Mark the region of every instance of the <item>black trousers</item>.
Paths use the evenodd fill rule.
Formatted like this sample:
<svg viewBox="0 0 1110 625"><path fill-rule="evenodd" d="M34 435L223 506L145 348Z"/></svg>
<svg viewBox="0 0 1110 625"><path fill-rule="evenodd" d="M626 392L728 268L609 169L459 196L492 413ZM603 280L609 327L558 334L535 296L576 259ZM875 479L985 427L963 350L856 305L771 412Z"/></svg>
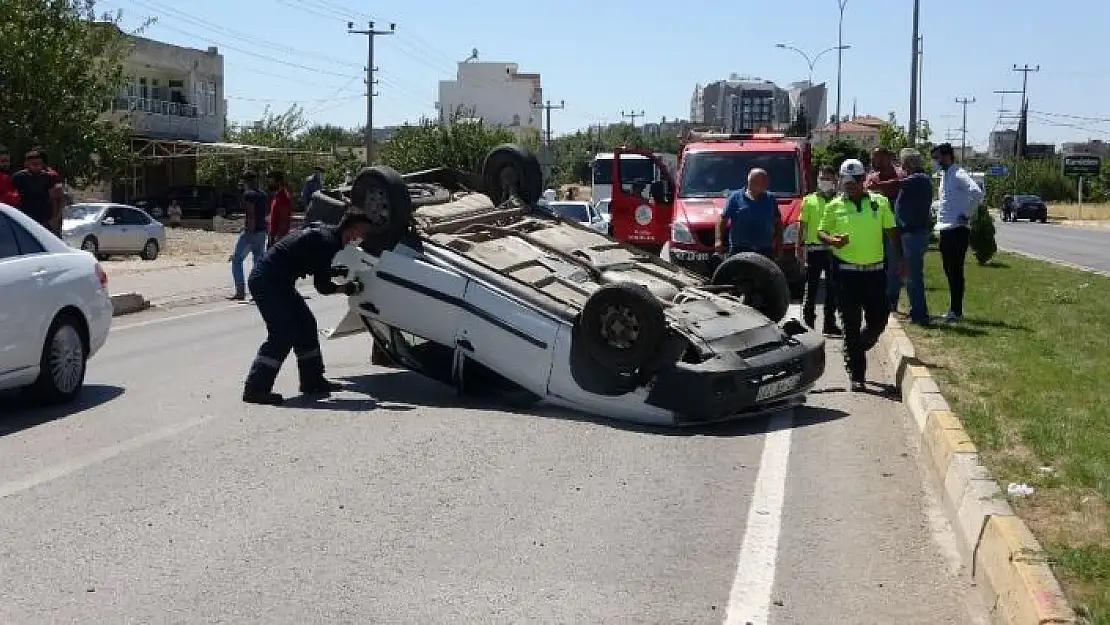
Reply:
<svg viewBox="0 0 1110 625"><path fill-rule="evenodd" d="M852 382L861 382L865 381L866 363L866 352L874 347L887 324L890 312L886 292L886 272L882 270L872 271L851 271L840 268L835 271L835 280L838 286L837 296L844 332L844 354L845 366Z"/></svg>
<svg viewBox="0 0 1110 625"><path fill-rule="evenodd" d="M267 336L250 368L245 385L248 390L260 392L271 392L281 366L291 350L295 352L302 386L319 380L324 374L324 365L319 342L316 319L292 282L269 280L255 273L248 281L248 287L267 329Z"/></svg>
<svg viewBox="0 0 1110 625"><path fill-rule="evenodd" d="M828 329L836 325L836 292L832 269L833 257L831 252L826 249L815 249L806 251L806 289L803 304L803 316L806 322L811 325L815 319L816 315L817 294L822 274L825 278L826 285L823 314L824 318L824 327Z"/></svg>
<svg viewBox="0 0 1110 625"><path fill-rule="evenodd" d="M950 304L949 311L959 316L963 316L963 303L965 291L965 261L969 247L970 229L966 227L958 227L939 231L939 248L942 259L943 269L949 286L950 298Z"/></svg>

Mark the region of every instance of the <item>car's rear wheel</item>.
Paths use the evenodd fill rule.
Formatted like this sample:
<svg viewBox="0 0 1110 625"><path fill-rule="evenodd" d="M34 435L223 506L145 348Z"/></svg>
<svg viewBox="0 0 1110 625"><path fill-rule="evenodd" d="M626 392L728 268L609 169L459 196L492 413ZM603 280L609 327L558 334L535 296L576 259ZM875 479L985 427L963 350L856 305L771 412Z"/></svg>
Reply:
<svg viewBox="0 0 1110 625"><path fill-rule="evenodd" d="M409 190L399 173L391 168L382 166L374 166L362 170L356 177L353 183L350 195L353 207L363 212L370 218L374 226L363 242L363 249L375 255L395 247L408 233L412 221L413 205Z"/></svg>
<svg viewBox="0 0 1110 625"><path fill-rule="evenodd" d="M142 260L151 261L155 260L158 256L160 252L159 243L154 239L149 239L145 244L140 253L140 257Z"/></svg>
<svg viewBox="0 0 1110 625"><path fill-rule="evenodd" d="M721 263L714 271L711 282L715 285L728 285L733 287L734 294L741 298L745 304L755 309L776 323L782 320L788 312L791 299L790 289L785 275L775 262L758 253L744 252L732 256Z"/></svg>
<svg viewBox="0 0 1110 625"><path fill-rule="evenodd" d="M633 372L650 363L662 344L666 331L666 322L662 303L643 285L632 283L615 283L604 285L592 294L583 307L579 321L581 333L588 354L601 365L617 372Z"/></svg>
<svg viewBox="0 0 1110 625"><path fill-rule="evenodd" d="M503 144L492 149L487 155L482 168L482 175L486 193L495 204L499 205L513 196L530 205L535 203L541 198L543 191L543 177L542 170L535 155L519 146L512 144Z"/></svg>
<svg viewBox="0 0 1110 625"><path fill-rule="evenodd" d="M66 313L59 316L51 325L45 341L40 359L40 373L32 387L32 391L41 401L51 404L62 404L73 400L81 390L84 381L88 356L83 331L84 326L75 315Z"/></svg>
<svg viewBox="0 0 1110 625"><path fill-rule="evenodd" d="M89 235L82 241L80 249L90 253L95 257L100 258L99 249L99 244L97 239L95 236Z"/></svg>

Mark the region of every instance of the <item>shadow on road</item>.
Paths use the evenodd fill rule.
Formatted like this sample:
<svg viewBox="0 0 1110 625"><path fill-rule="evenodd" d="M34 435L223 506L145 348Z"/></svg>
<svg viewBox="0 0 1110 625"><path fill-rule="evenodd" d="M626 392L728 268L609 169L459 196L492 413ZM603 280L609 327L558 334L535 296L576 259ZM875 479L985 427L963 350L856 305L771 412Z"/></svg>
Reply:
<svg viewBox="0 0 1110 625"><path fill-rule="evenodd" d="M0 394L0 400L13 409L9 412L6 408L0 421L0 436L5 436L97 407L118 398L126 391L122 387L108 385L86 385L73 403L61 406L40 406L26 393Z"/></svg>
<svg viewBox="0 0 1110 625"><path fill-rule="evenodd" d="M679 427L647 425L587 414L556 407L538 405L525 408L507 402L458 395L453 389L411 371L394 371L341 378L349 384L345 390L365 394L366 398L350 399L335 397L318 400L298 397L287 401L283 406L329 410L370 411L376 408L407 411L417 407L487 409L506 413L594 424L632 432L669 436L703 436L726 437L757 435L768 433L773 415L754 416L724 423ZM844 411L805 405L794 409L793 428L804 427L836 420L848 416Z"/></svg>

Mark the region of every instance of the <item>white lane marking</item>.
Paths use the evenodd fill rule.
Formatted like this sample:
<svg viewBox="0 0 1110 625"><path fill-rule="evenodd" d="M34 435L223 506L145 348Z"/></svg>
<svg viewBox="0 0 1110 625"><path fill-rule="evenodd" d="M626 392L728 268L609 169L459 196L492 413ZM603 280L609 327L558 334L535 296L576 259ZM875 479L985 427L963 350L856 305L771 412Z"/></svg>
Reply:
<svg viewBox="0 0 1110 625"><path fill-rule="evenodd" d="M793 410L776 413L768 424L770 431L767 435L748 516L736 573L732 585L724 625L767 625L769 621L784 503L793 420Z"/></svg>
<svg viewBox="0 0 1110 625"><path fill-rule="evenodd" d="M140 448L157 441L175 436L180 433L216 418L213 414L171 425L74 458L66 462L45 468L25 478L0 485L0 499L22 492L82 470L120 455Z"/></svg>
<svg viewBox="0 0 1110 625"><path fill-rule="evenodd" d="M187 318L196 317L248 306L248 304L240 303L178 315L154 319L135 323L112 327L111 331L119 331L158 324Z"/></svg>

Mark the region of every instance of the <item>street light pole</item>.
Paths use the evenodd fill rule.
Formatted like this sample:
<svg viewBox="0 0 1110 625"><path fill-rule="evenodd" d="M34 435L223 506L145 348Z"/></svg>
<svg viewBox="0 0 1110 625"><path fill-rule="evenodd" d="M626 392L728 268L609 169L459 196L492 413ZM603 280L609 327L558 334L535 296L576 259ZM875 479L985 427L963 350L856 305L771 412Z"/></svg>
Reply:
<svg viewBox="0 0 1110 625"><path fill-rule="evenodd" d="M919 82L919 75L920 69L919 65L920 37L919 27L920 9L920 0L914 0L912 24L911 88L910 98L909 123L907 130L908 146L915 147L918 128Z"/></svg>
<svg viewBox="0 0 1110 625"><path fill-rule="evenodd" d="M809 78L808 83L811 88L813 85L813 76L815 66L822 56L829 52L836 50L841 52L846 49L850 49L852 45L843 45L833 46L820 51L816 55L811 58L806 52L799 48L785 43L777 43L775 47L796 52L804 58L809 68ZM822 125L824 120L819 120ZM839 87L838 89L838 97L839 95Z"/></svg>
<svg viewBox="0 0 1110 625"><path fill-rule="evenodd" d="M838 58L837 81L837 97L836 112L835 135L838 138L840 134L841 116L842 64L843 52L843 23L844 13L848 0L837 0L839 8L838 35Z"/></svg>

